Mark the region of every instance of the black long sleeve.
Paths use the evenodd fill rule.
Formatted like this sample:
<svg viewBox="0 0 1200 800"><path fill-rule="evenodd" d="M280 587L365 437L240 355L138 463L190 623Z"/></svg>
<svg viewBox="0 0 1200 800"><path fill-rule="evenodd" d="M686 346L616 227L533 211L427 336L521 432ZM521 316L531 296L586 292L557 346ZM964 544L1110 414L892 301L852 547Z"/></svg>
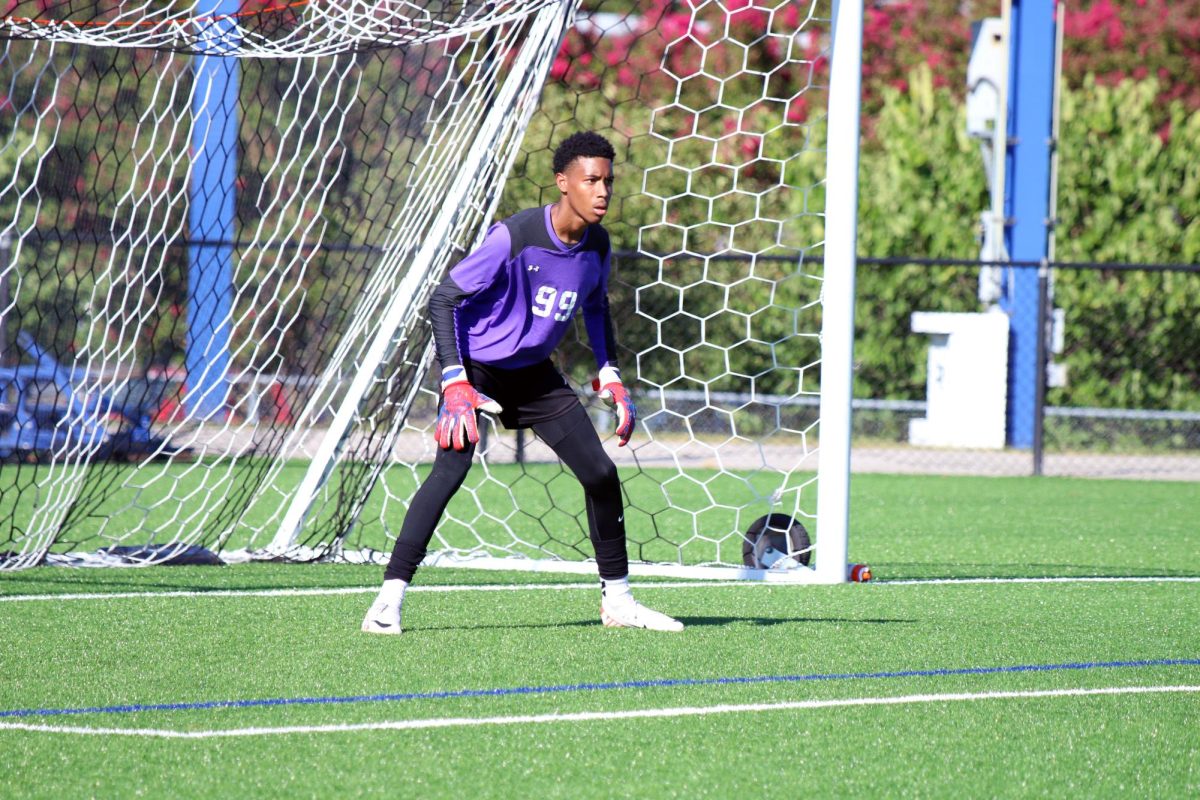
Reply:
<svg viewBox="0 0 1200 800"><path fill-rule="evenodd" d="M433 332L437 357L442 368L462 363L462 359L458 346L454 313L456 307L470 295L456 284L448 273L441 283L434 289L428 304L428 313Z"/></svg>

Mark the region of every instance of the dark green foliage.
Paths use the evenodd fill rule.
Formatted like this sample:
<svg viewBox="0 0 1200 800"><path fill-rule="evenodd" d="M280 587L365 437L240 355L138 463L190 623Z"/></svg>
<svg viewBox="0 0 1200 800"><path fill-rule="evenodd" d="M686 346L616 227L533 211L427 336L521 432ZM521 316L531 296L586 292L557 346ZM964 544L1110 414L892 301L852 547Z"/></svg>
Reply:
<svg viewBox="0 0 1200 800"><path fill-rule="evenodd" d="M794 262L799 254L821 256L824 196L822 63L809 70L781 69L778 45L792 21L782 12L773 16L772 38L750 35L759 19L733 19L732 37L745 43L748 64L771 75L768 85L738 79L719 85L699 74L681 81L678 104L652 116L648 100L688 74L685 53L672 50L669 26L702 22L673 4L653 3L640 9L647 22L622 38L568 39L505 189L501 214L555 198L549 159L553 145L575 129L594 129L610 137L618 151L618 197L607 221L617 249L696 256L619 263L613 298L627 365L644 351L647 380L664 385L671 375L723 374L727 357L732 375L714 390L792 393L796 372L764 373L764 361L800 366L815 360L815 340L789 339L792 333L818 330L819 261ZM65 73L56 98L36 66L13 56L4 75L14 113L0 120L0 132L10 143L0 154L0 172L37 189L38 220L30 197L15 211L11 192L3 209L21 229L19 305L6 317L9 339L23 327L60 355L118 335L119 323L139 309L156 309L136 336L148 363L178 362L185 344L186 252L169 246L153 277L132 273L102 287L90 266L107 258L103 238L125 216L138 215L134 230L184 232L181 203L132 204L122 191L137 168L122 145L140 116L171 101L150 89L161 78L187 88L188 59L125 51L57 59ZM362 97L342 122L337 140L296 134L291 122L349 86L326 84L301 103L279 100L305 65L268 69L253 60L243 66L239 237L248 238L261 222L353 248L379 243L421 132L411 129L430 101L419 57L391 54L346 57L347 72L361 76ZM1164 85L1127 80L1114 87L1086 79L1064 94L1057 258L1077 261L1200 262L1200 114L1163 103ZM959 84L944 62L929 58L899 80L874 80L880 110L866 120L861 162L859 252L863 257L974 258L978 217L988 202L977 144L965 136ZM1056 274L1056 304L1066 309L1067 387L1050 392L1051 404L1186 409L1200 408L1200 276L1071 271ZM862 266L858 275L857 396L909 399L924 396L925 341L909 332L915 310L976 311L974 270ZM277 314L254 308L239 316L238 337L252 339L285 318L287 352L314 352L341 309L316 300L333 292L352 297L366 277L370 253L321 253ZM324 169L336 172L321 218L296 219L300 205L283 208L289 192L306 191ZM257 284L270 296L277 253L245 252L238 279L246 298ZM916 23L955 16L918 14L920 4L895 4L872 11L872 30L904 32L885 12ZM279 153L297 150L357 156L317 159L287 175L269 170ZM65 121L56 138L32 124L32 110L52 101ZM14 158L22 149L52 151L36 182ZM95 293L122 297L126 306L101 319L94 313ZM151 150L157 159L188 144L164 133ZM700 340L708 344L654 374L657 355L672 359ZM182 197L179 182L146 187L155 197ZM607 1L595 9L624 15L637 4ZM663 324L659 301L678 305L678 315ZM756 259L741 262L704 259L715 252ZM737 133L739 114L746 130L768 131L759 137ZM146 242L124 245L141 260ZM641 302L655 319L634 313ZM724 68L719 47L711 67Z"/></svg>
<svg viewBox="0 0 1200 800"><path fill-rule="evenodd" d="M907 92L886 88L874 139L863 144L860 167L859 252L862 256L971 259L979 255L975 235L979 213L987 207L988 199L978 145L965 134L965 111L946 89L934 89L930 70L923 66L912 73ZM925 393L925 338L911 335L910 316L915 311L975 311L978 307L974 270L933 270L920 266L886 267L860 266L857 278L856 396L899 399L921 399Z"/></svg>
<svg viewBox="0 0 1200 800"><path fill-rule="evenodd" d="M1171 136L1164 140L1154 127L1156 83L1127 82L1112 89L1088 80L1082 88L1064 93L1056 258L1060 261L1194 263L1200 260L1200 113L1186 114L1180 104L1171 106ZM1066 310L1065 352L1056 359L1068 366L1068 386L1051 391L1047 401L1054 405L1193 410L1200 408L1200 274L1061 270L1055 273L1055 305ZM976 258L978 214L988 203L978 146L964 134L963 110L946 89L933 89L927 69L913 72L907 92L887 89L875 139L864 143L860 184L859 252L863 257ZM918 399L924 395L924 340L909 333L913 311L978 311L974 269L861 266L858 275L857 396Z"/></svg>

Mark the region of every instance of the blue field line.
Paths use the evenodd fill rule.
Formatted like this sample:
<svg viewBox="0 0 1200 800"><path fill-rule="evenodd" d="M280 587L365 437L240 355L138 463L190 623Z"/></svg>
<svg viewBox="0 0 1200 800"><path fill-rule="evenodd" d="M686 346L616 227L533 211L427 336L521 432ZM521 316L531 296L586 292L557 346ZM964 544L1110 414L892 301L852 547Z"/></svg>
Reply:
<svg viewBox="0 0 1200 800"><path fill-rule="evenodd" d="M88 714L117 714L156 711L171 711L381 702L491 697L632 689L805 682L818 681L952 676L1169 666L1200 666L1200 659L1193 658L1068 663L847 673L825 673L770 676L729 677L694 679L654 679L630 681L405 693L322 697L278 698L62 708L21 709L0 711L0 718L31 717Z"/></svg>

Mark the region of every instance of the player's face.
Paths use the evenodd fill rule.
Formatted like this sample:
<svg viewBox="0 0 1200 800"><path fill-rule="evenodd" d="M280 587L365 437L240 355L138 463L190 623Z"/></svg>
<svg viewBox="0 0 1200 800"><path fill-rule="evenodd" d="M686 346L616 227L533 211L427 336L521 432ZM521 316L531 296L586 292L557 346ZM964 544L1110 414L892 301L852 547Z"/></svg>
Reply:
<svg viewBox="0 0 1200 800"><path fill-rule="evenodd" d="M609 159L597 157L576 158L569 164L564 172L556 176L557 183L570 210L590 225L601 221L607 212L613 191L614 177L612 163Z"/></svg>

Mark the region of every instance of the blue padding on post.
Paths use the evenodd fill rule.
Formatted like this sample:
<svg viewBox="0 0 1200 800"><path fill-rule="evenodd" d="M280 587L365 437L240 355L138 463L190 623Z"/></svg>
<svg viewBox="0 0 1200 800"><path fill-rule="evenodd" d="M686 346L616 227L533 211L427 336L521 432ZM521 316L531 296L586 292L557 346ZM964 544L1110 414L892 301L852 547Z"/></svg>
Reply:
<svg viewBox="0 0 1200 800"><path fill-rule="evenodd" d="M1010 146L1006 161L1007 181L1006 214L1014 223L1006 229L1006 244L1011 260L1040 262L1048 258L1051 147L1055 69L1055 5L1053 0L1013 0L1012 13L1009 119ZM1007 441L1013 447L1028 448L1033 446L1037 373L1037 329L1038 277L1035 268L1010 268L1001 305L1011 318L1010 336Z"/></svg>
<svg viewBox="0 0 1200 800"><path fill-rule="evenodd" d="M193 173L189 194L189 287L186 353L187 389L185 411L193 418L206 419L223 414L228 393L229 354L234 293L233 242L236 236L235 212L238 159L238 101L240 66L237 58L217 55L200 55L194 60L193 121L192 155ZM220 0L209 7L197 7L198 19L207 19L215 41L224 33L235 29L238 0ZM214 49L228 49L215 44Z"/></svg>

